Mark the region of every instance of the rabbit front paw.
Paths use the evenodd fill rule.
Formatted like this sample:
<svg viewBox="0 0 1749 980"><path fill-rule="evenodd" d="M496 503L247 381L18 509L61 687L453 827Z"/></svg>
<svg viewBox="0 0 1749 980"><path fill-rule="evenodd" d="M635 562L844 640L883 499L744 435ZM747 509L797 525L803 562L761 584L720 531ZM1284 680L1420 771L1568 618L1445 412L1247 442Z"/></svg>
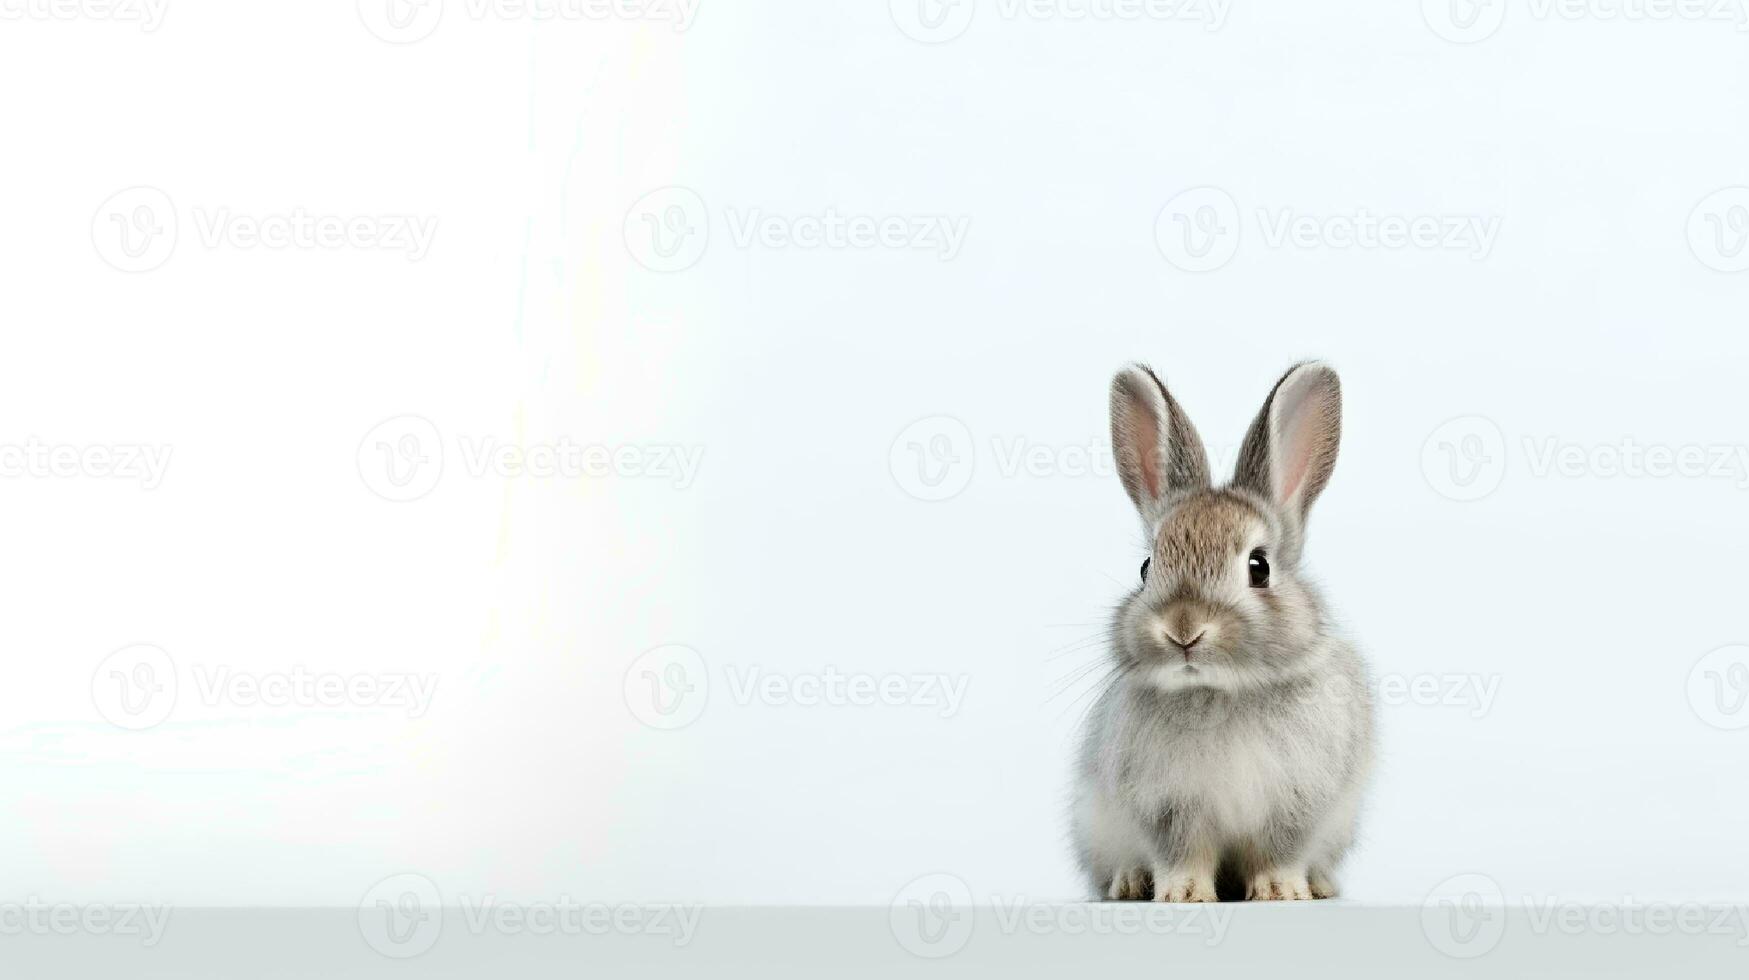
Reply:
<svg viewBox="0 0 1749 980"><path fill-rule="evenodd" d="M1261 901L1308 900L1313 897L1306 873L1302 871L1279 869L1272 869L1253 876L1247 888L1246 900Z"/></svg>
<svg viewBox="0 0 1749 980"><path fill-rule="evenodd" d="M1217 902L1214 873L1179 869L1168 870L1156 869L1154 899L1158 902L1180 903Z"/></svg>
<svg viewBox="0 0 1749 980"><path fill-rule="evenodd" d="M1147 899L1151 883L1148 871L1142 868L1131 868L1115 871L1108 889L1107 899L1117 901L1139 901Z"/></svg>

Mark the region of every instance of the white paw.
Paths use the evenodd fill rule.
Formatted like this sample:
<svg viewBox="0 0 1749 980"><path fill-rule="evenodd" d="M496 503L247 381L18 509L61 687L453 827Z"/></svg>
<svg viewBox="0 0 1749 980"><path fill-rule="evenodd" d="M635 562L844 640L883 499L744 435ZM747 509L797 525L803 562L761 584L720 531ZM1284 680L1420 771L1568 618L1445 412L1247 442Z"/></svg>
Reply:
<svg viewBox="0 0 1749 980"><path fill-rule="evenodd" d="M1253 877L1247 888L1247 900L1259 901L1310 900L1313 896L1305 872L1275 869L1261 873Z"/></svg>
<svg viewBox="0 0 1749 980"><path fill-rule="evenodd" d="M1313 898L1318 899L1324 899L1336 897L1340 891L1333 878L1323 872L1314 869L1308 876L1309 889Z"/></svg>
<svg viewBox="0 0 1749 980"><path fill-rule="evenodd" d="M1156 870L1154 900L1158 902L1187 903L1217 901L1214 878L1212 873L1177 870Z"/></svg>
<svg viewBox="0 0 1749 980"><path fill-rule="evenodd" d="M1107 896L1109 900L1124 901L1145 900L1148 896L1148 874L1143 868L1118 870L1114 875L1109 887Z"/></svg>

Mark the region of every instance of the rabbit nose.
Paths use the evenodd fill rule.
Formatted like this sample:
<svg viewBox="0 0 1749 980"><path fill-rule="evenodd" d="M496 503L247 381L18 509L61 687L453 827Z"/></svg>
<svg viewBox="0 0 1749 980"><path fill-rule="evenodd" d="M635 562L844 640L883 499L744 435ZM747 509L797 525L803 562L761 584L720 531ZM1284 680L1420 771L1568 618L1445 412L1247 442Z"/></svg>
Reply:
<svg viewBox="0 0 1749 980"><path fill-rule="evenodd" d="M1218 617L1215 610L1200 600L1190 599L1175 602L1165 610L1160 623L1162 632L1188 660L1194 647L1205 638L1213 641L1217 636Z"/></svg>
<svg viewBox="0 0 1749 980"><path fill-rule="evenodd" d="M1180 648L1187 656L1192 648L1206 635L1207 627L1203 626L1194 627L1195 633L1187 640L1182 638L1183 634L1189 633L1190 629L1180 627L1176 629L1172 626L1168 626L1163 629L1167 637Z"/></svg>

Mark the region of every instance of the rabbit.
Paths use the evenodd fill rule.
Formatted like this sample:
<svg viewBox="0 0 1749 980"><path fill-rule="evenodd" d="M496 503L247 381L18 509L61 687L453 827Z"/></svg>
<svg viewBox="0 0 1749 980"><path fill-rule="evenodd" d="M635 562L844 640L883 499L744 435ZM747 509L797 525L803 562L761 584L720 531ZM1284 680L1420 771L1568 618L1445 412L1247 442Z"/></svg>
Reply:
<svg viewBox="0 0 1749 980"><path fill-rule="evenodd" d="M1088 711L1076 766L1071 821L1078 861L1096 898L1186 902L1328 898L1338 894L1335 870L1353 841L1358 812L1375 751L1370 675L1358 651L1338 634L1319 594L1300 572L1308 510L1331 478L1339 446L1341 404L1338 374L1322 363L1306 362L1287 370L1273 388L1243 440L1232 481L1216 490L1200 437L1158 376L1145 365L1131 365L1114 376L1110 392L1112 441L1120 482L1141 515L1147 556L1138 585L1116 608L1110 630L1114 679Z"/></svg>

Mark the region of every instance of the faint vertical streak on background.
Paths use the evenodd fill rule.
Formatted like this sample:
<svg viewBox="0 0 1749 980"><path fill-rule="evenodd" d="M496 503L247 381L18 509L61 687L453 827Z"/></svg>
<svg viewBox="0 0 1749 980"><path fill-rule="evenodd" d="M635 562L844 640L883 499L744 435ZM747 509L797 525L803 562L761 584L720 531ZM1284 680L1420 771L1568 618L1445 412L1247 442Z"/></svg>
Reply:
<svg viewBox="0 0 1749 980"><path fill-rule="evenodd" d="M589 99L594 96L607 61L604 57L597 61L593 77L580 93L583 103L574 117L573 126L573 139L570 153L566 157L559 188L560 244L568 244L570 227L569 190L572 173L585 145L583 117L589 106Z"/></svg>
<svg viewBox="0 0 1749 980"><path fill-rule="evenodd" d="M512 532L511 515L514 489L519 481L506 479L503 483L503 495L499 518L499 527L493 566L499 568L504 568L510 551L510 540ZM514 410L513 435L512 444L526 449L525 403L519 399Z"/></svg>
<svg viewBox="0 0 1749 980"><path fill-rule="evenodd" d="M526 309L528 282L528 270L534 222L533 215L526 215L525 221L524 235L520 263L519 281L513 325L513 335L520 346L524 338L524 320Z"/></svg>
<svg viewBox="0 0 1749 980"><path fill-rule="evenodd" d="M596 103L587 102L579 108L580 118L598 104L602 113L616 112L615 141L622 155L616 160L582 158L582 124L578 125L579 138L563 174L567 193L577 160L585 161L585 202L573 295L577 305L573 320L577 344L577 384L583 392L594 392L604 358L604 343L600 331L610 309L624 318L624 327L631 330L629 297L623 285L617 298L605 295L602 288L604 271L624 264L609 261L608 250L618 249L623 260L624 245L619 230L625 208L642 193L671 182L679 159L664 131L662 120L677 125L680 105L679 86L672 78L650 79L644 74L653 55L673 49L653 44L649 31L637 31L618 77L630 83L648 104L644 111L630 116L624 104L615 105L613 91ZM593 94L614 48L603 50L586 94ZM641 149L642 154L627 156L627 144ZM567 205L564 221L569 229L570 210ZM654 166L645 163L654 156ZM666 89L656 81L667 81Z"/></svg>
<svg viewBox="0 0 1749 980"><path fill-rule="evenodd" d="M538 72L536 62L536 40L539 23L531 18L528 23L529 28L528 75L527 122L527 149L531 155L536 152L535 119L537 114L536 105L536 97Z"/></svg>

